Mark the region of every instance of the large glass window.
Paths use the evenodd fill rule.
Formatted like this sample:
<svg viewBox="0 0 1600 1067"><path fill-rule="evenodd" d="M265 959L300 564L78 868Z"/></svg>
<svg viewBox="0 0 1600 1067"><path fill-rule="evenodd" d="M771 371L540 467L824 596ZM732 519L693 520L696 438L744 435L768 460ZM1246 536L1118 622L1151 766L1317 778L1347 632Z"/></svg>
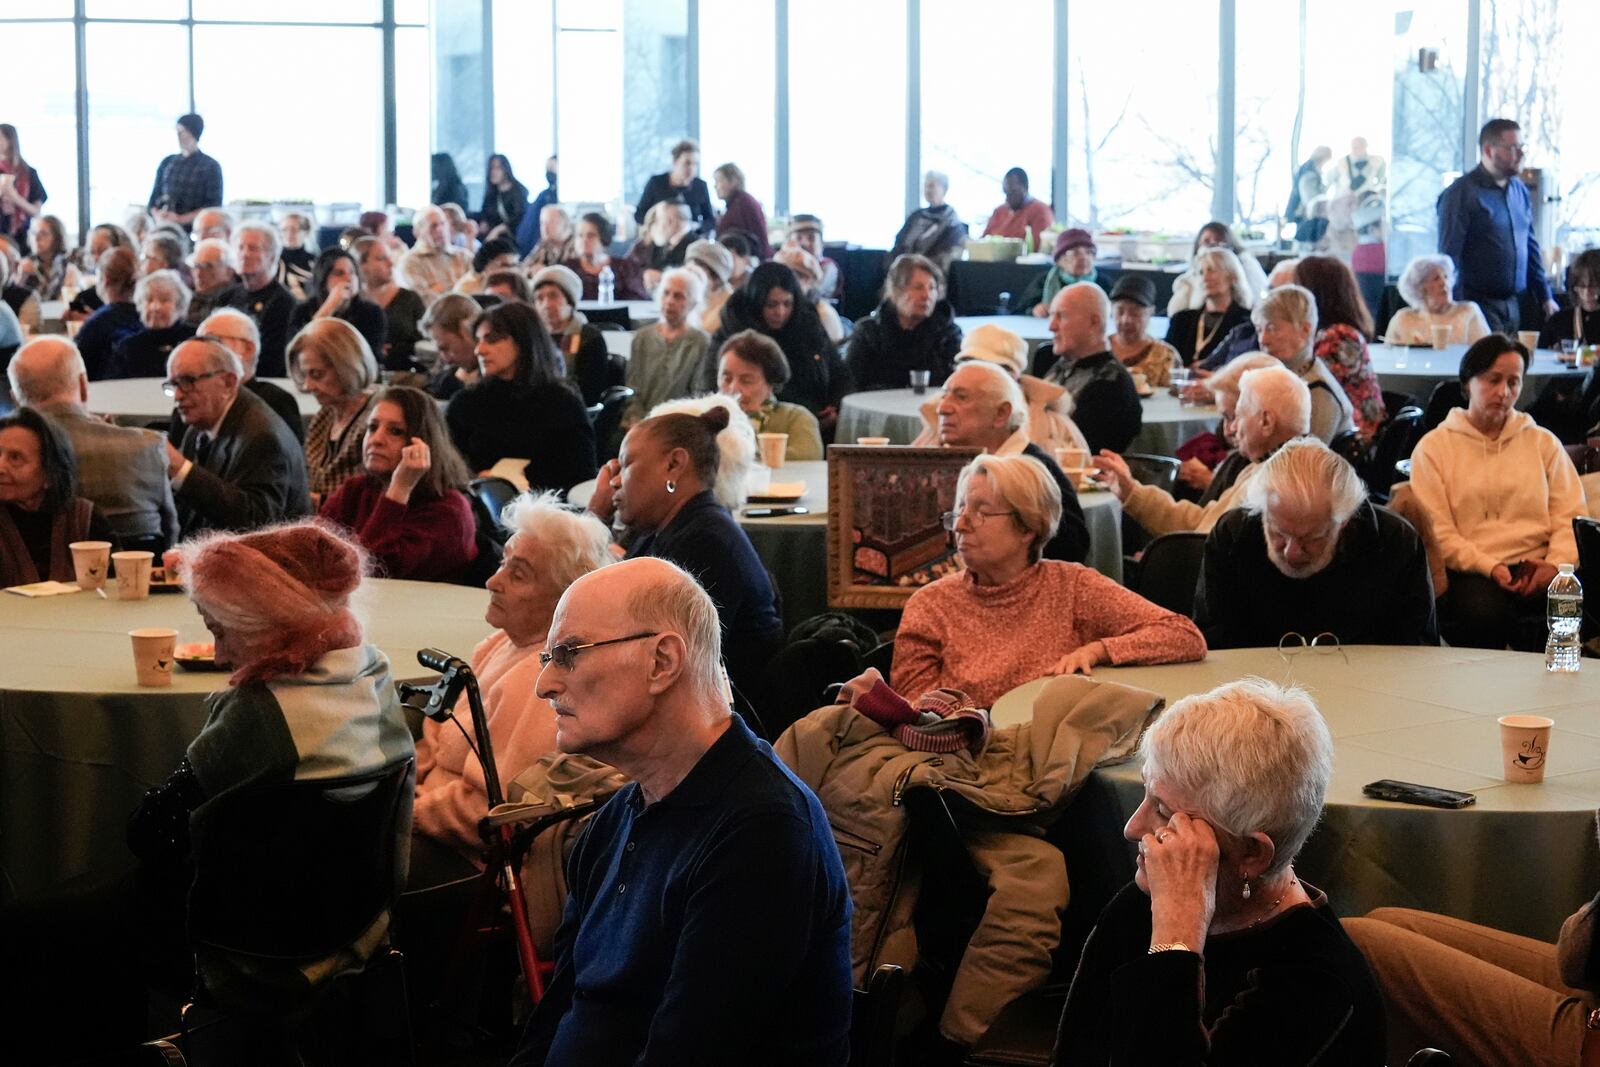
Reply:
<svg viewBox="0 0 1600 1067"><path fill-rule="evenodd" d="M698 53L700 114L699 125L703 160L707 171L725 162L735 162L745 174L746 188L771 214L774 208L776 86L772 61L775 36L775 17L773 0L700 0L698 7L700 35ZM667 169L669 160L657 163L656 172ZM635 198L643 187L628 190Z"/></svg>
<svg viewBox="0 0 1600 1067"><path fill-rule="evenodd" d="M70 236L78 227L77 154L73 29L70 24L6 24L0 31L7 43L6 77L13 87L27 86L27 92L7 92L0 120L16 127L21 155L35 169L48 197L42 211L60 218Z"/></svg>
<svg viewBox="0 0 1600 1067"><path fill-rule="evenodd" d="M1001 180L1007 170L1020 165L1029 175L1032 194L1050 202L1053 122L1053 77L1049 51L1054 19L1052 0L1009 0L977 10L966 0L921 0L921 167L946 173L951 183L948 198L977 235L991 210L1002 201ZM1019 49L1017 27L1028 27L1030 38L1042 52Z"/></svg>
<svg viewBox="0 0 1600 1067"><path fill-rule="evenodd" d="M194 81L197 110L210 116L203 145L223 166L227 199L372 205L383 201L382 63L376 35L371 29L322 27L311 33L300 27L232 27L199 25L194 29ZM295 91L296 106L287 106L284 85L241 75L241 62L266 55L307 73Z"/></svg>
<svg viewBox="0 0 1600 1067"><path fill-rule="evenodd" d="M1092 229L1129 228L1191 234L1211 216L1217 145L1218 7L1216 0L1193 0L1184 4L1161 4L1160 17L1140 20L1130 47L1130 11L1125 5L1074 3L1068 5L1069 84L1068 101L1068 214L1073 224ZM1050 63L1046 49L1036 56L1020 55L1016 67L1027 61Z"/></svg>
<svg viewBox="0 0 1600 1067"><path fill-rule="evenodd" d="M182 25L90 23L87 28L87 78L89 105L90 223L125 221L131 207L142 209L148 201L157 167L164 157L178 151L175 120L190 110L187 62L147 62L138 57L187 56L188 36ZM223 147L229 138L208 124L201 141L202 148L223 163L225 199L238 193L237 176ZM199 110L203 116L212 102L211 119L220 119L221 98L201 99Z"/></svg>
<svg viewBox="0 0 1600 1067"><path fill-rule="evenodd" d="M553 49L553 0L496 0L493 10L493 48L495 95L494 150L506 155L533 198L543 187L544 162L555 148L553 100L555 91L551 68ZM470 182L481 182L486 175L482 172L462 175Z"/></svg>
<svg viewBox="0 0 1600 1067"><path fill-rule="evenodd" d="M789 41L791 213L812 213L822 218L829 238L880 248L889 246L904 216L906 73L905 59L906 11L901 2L861 3L857 0L811 0L790 7Z"/></svg>
<svg viewBox="0 0 1600 1067"><path fill-rule="evenodd" d="M1463 116L1462 83L1465 0L1355 0L1338 8L1287 5L1265 0L1239 0L1235 168L1236 223L1290 248L1336 254L1361 271L1399 270L1415 255L1432 251L1436 243L1435 201L1442 188L1458 173Z"/></svg>
<svg viewBox="0 0 1600 1067"><path fill-rule="evenodd" d="M562 91L557 98L557 147L562 162L561 191L564 202L607 204L613 217L619 212L622 196L623 152L623 45L621 0L557 0L556 65Z"/></svg>
<svg viewBox="0 0 1600 1067"><path fill-rule="evenodd" d="M193 18L200 20L264 22L377 22L382 16L380 0L271 0L267 2L244 3L239 0L193 0ZM140 0L147 4L153 0ZM183 0L177 0L181 8Z"/></svg>
<svg viewBox="0 0 1600 1067"><path fill-rule="evenodd" d="M430 190L430 137L433 96L432 62L427 29L418 27L396 29L396 112L397 204L415 207L428 203Z"/></svg>
<svg viewBox="0 0 1600 1067"><path fill-rule="evenodd" d="M1484 71L1481 84L1480 119L1509 118L1519 121L1527 148L1524 170L1532 170L1538 201L1536 226L1547 253L1556 247L1581 249L1600 241L1600 143L1596 142L1589 97L1593 90L1588 43L1600 33L1600 6L1581 0L1501 0L1481 5L1480 37ZM1475 145L1468 166L1478 162Z"/></svg>
<svg viewBox="0 0 1600 1067"><path fill-rule="evenodd" d="M624 111L623 122L624 171L622 188L624 199L635 200L650 176L668 167L671 149L690 129L687 112L688 48L686 0L625 0L623 32L625 55L622 67ZM707 171L722 161L708 161Z"/></svg>

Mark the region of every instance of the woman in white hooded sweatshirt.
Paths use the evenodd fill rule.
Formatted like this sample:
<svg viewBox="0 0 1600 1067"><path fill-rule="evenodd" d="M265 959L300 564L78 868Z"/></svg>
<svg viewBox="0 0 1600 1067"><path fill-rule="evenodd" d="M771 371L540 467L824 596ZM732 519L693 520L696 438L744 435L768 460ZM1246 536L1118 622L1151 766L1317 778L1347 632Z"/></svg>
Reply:
<svg viewBox="0 0 1600 1067"><path fill-rule="evenodd" d="M1515 406L1529 359L1527 350L1504 334L1489 334L1472 345L1463 356L1459 376L1469 407L1453 410L1442 424L1421 439L1412 457L1412 489L1430 521L1450 582L1440 602L1440 629L1449 644L1460 647L1514 648L1535 652L1544 641L1544 594L1560 563L1578 562L1572 519L1585 511L1578 473L1556 437Z"/></svg>

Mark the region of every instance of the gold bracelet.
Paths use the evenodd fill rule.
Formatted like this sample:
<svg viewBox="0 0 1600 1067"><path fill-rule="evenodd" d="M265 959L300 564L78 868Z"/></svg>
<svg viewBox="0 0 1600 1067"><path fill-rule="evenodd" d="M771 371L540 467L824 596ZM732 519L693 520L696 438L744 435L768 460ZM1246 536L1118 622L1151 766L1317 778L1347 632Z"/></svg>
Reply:
<svg viewBox="0 0 1600 1067"><path fill-rule="evenodd" d="M1166 952L1175 951L1190 952L1194 951L1186 944L1182 942L1174 942L1170 943L1163 943L1152 945L1149 949L1147 954L1152 955Z"/></svg>

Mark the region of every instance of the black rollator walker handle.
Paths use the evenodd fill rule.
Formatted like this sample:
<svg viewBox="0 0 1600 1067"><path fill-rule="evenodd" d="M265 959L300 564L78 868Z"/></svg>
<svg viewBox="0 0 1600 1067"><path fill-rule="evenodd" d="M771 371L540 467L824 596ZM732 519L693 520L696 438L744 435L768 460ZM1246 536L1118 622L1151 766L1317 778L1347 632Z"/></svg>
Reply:
<svg viewBox="0 0 1600 1067"><path fill-rule="evenodd" d="M491 809L504 802L492 749L491 737L476 678L467 662L439 649L421 649L416 655L421 666L440 673L441 677L430 685L400 683L398 687L402 700L410 707L437 721L444 722L452 719L455 706L462 692L466 693L472 720L472 731L484 777L486 798ZM411 702L414 697L425 697L425 703L419 706Z"/></svg>

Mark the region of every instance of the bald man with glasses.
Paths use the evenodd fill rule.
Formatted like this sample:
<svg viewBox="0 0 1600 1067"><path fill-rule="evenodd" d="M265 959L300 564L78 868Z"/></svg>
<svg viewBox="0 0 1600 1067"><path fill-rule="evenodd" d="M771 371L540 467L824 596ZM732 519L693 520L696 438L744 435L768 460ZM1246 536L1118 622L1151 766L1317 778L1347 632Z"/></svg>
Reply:
<svg viewBox="0 0 1600 1067"><path fill-rule="evenodd" d="M633 780L600 810L578 840L569 862L570 894L555 944L555 972L531 1019L512 1067L604 1067L640 1064L846 1065L851 1004L850 893L831 829L817 799L731 711L721 665L719 616L709 596L687 573L665 560L639 557L585 574L563 593L552 619L535 692L556 708L558 750L591 755Z"/></svg>

